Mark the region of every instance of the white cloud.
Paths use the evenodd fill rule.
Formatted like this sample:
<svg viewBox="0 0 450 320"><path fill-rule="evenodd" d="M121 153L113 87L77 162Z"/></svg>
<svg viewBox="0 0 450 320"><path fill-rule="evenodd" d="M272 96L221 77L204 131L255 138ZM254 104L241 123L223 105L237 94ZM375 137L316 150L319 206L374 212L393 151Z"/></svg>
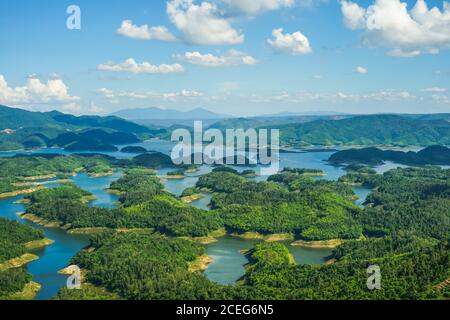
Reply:
<svg viewBox="0 0 450 320"><path fill-rule="evenodd" d="M101 95L109 99L114 99L115 97L115 96L113 91L106 88L100 88L95 91L96 93Z"/></svg>
<svg viewBox="0 0 450 320"><path fill-rule="evenodd" d="M80 113L82 109L81 105L75 102L71 102L71 103L63 105L61 108L64 112L65 111L72 113Z"/></svg>
<svg viewBox="0 0 450 320"><path fill-rule="evenodd" d="M137 26L130 20L126 20L122 22L121 27L117 30L117 34L126 37L135 39L148 40L154 40L165 41L169 42L177 40L175 36L171 33L169 31L166 27L162 26L149 27L148 25Z"/></svg>
<svg viewBox="0 0 450 320"><path fill-rule="evenodd" d="M275 29L272 32L274 39L268 39L267 41L270 46L275 49L275 50L293 55L306 54L312 52L312 49L309 42L308 38L304 36L301 32L296 32L292 34L287 33L283 34L283 28Z"/></svg>
<svg viewBox="0 0 450 320"><path fill-rule="evenodd" d="M198 5L194 3L194 0L172 0L167 2L167 13L172 23L184 34L184 38L186 42L194 44L205 45L240 44L244 42L244 36L241 32L234 29L231 24L230 20L221 15L216 5L212 3L204 1Z"/></svg>
<svg viewBox="0 0 450 320"><path fill-rule="evenodd" d="M356 67L354 71L357 73L362 74L367 74L368 72L369 71L365 68L361 66L357 66L359 67Z"/></svg>
<svg viewBox="0 0 450 320"><path fill-rule="evenodd" d="M450 2L444 1L442 10L436 7L429 9L425 0L418 0L413 8L408 10L407 3L400 0L375 0L373 4L366 9L353 2L345 0L341 0L341 10L344 17L345 24L350 28L364 30L362 42L365 46L374 47L384 47L392 49L388 55L399 57L414 57L423 54L437 54L441 48L446 48L450 47Z"/></svg>
<svg viewBox="0 0 450 320"><path fill-rule="evenodd" d="M91 101L88 111L90 113L95 114L99 114L104 112L106 110L103 108L98 106L92 101Z"/></svg>
<svg viewBox="0 0 450 320"><path fill-rule="evenodd" d="M341 8L344 18L344 22L347 27L351 29L355 29L364 28L365 24L365 12L364 8L361 8L358 4L347 1L343 0L345 1L341 1Z"/></svg>
<svg viewBox="0 0 450 320"><path fill-rule="evenodd" d="M96 68L101 71L120 72L126 72L136 74L161 74L176 73L183 72L184 70L183 66L179 64L175 64L167 65L169 64L153 65L148 62L144 62L141 64L137 63L134 59L130 58L124 62L119 64L109 63L105 64L101 64Z"/></svg>
<svg viewBox="0 0 450 320"><path fill-rule="evenodd" d="M446 96L447 95L437 94L433 94L431 97L434 102L441 104L450 104L450 97Z"/></svg>
<svg viewBox="0 0 450 320"><path fill-rule="evenodd" d="M249 15L254 16L262 13L266 11L270 11L277 10L283 7L291 7L295 4L295 0L220 0L229 6L233 10Z"/></svg>
<svg viewBox="0 0 450 320"><path fill-rule="evenodd" d="M257 63L257 60L253 57L245 53L235 50L231 50L220 56L218 56L211 54L202 54L199 52L187 52L183 55L175 55L175 57L181 60L191 64L203 66L208 67L223 67L228 66L249 65L253 65Z"/></svg>
<svg viewBox="0 0 450 320"><path fill-rule="evenodd" d="M421 90L422 92L433 93L443 93L447 92L447 89L446 88L436 87L429 87L431 88L426 88Z"/></svg>
<svg viewBox="0 0 450 320"><path fill-rule="evenodd" d="M51 79L44 83L34 75L28 78L25 86L12 88L8 84L4 76L0 74L0 103L12 105L23 104L35 104L40 103L42 104L71 102L80 100L80 98L76 96L70 96L68 88L62 79L56 79L58 78Z"/></svg>
<svg viewBox="0 0 450 320"><path fill-rule="evenodd" d="M388 52L388 54L389 56L405 58L411 58L416 57L421 55L423 53L419 50L405 50L398 48L396 48Z"/></svg>

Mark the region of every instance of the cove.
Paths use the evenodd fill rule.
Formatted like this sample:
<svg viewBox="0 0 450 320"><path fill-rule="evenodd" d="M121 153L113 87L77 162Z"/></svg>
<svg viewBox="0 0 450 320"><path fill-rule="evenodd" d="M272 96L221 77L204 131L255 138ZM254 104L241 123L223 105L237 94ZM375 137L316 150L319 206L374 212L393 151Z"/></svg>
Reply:
<svg viewBox="0 0 450 320"><path fill-rule="evenodd" d="M204 272L205 276L210 280L219 284L228 285L236 283L245 273L245 265L249 262L247 258L242 252L253 248L256 244L262 242L255 240L247 240L230 236L226 236L218 239L218 242L208 245L206 249L206 254L212 258L212 262ZM324 264L327 258L331 253L332 249L316 249L297 247L291 246L289 242L282 242L289 250L294 257L297 264L305 265L312 264Z"/></svg>

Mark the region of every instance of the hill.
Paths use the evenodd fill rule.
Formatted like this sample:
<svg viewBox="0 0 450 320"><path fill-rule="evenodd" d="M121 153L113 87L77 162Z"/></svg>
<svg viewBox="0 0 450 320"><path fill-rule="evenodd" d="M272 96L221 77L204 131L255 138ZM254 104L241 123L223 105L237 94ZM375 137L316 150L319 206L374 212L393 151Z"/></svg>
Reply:
<svg viewBox="0 0 450 320"><path fill-rule="evenodd" d="M114 145L134 143L146 138L155 136L160 133L160 130L152 130L144 126L116 117L84 116L77 117L72 115L64 114L56 111L50 112L33 112L4 106L0 106L0 150L3 151L25 149L30 149L55 146L66 147L70 144L78 151L90 151L111 150L115 149Z"/></svg>
<svg viewBox="0 0 450 320"><path fill-rule="evenodd" d="M337 152L330 157L329 161L336 164L350 163L359 163L373 165L377 165L382 164L385 160L407 165L450 165L450 149L442 146L430 146L418 152L404 152L398 151L382 150L375 148L354 149Z"/></svg>
<svg viewBox="0 0 450 320"><path fill-rule="evenodd" d="M370 115L368 116L357 116L340 120L319 120L305 123L274 126L272 127L280 129L281 140L282 144L295 146L316 145L396 145L400 146L413 145L421 145L425 146L434 145L446 145L450 144L450 123L443 120L431 120L425 121L412 118L395 115Z"/></svg>

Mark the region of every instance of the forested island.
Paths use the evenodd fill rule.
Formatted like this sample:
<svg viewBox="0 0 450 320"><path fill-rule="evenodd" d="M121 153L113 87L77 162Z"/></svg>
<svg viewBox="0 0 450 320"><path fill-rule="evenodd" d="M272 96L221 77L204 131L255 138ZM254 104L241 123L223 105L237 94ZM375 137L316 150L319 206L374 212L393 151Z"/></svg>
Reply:
<svg viewBox="0 0 450 320"><path fill-rule="evenodd" d="M427 165L450 165L450 149L443 146L431 146L417 152L407 152L387 150L383 150L376 148L353 149L340 151L335 153L330 157L329 161L334 164L359 164L359 163L371 165L379 165L386 161L389 161L401 164L414 166Z"/></svg>

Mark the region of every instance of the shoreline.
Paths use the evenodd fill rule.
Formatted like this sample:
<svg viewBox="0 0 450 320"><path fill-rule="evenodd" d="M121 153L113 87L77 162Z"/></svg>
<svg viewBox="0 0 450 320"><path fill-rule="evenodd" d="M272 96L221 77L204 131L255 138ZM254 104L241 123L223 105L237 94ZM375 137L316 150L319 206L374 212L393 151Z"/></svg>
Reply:
<svg viewBox="0 0 450 320"><path fill-rule="evenodd" d="M319 249L324 248L332 249L337 247L343 244L345 240L337 239L332 239L330 240L310 241L301 240L297 240L291 243L291 246Z"/></svg>
<svg viewBox="0 0 450 320"><path fill-rule="evenodd" d="M191 203L199 200L204 198L205 196L202 194L194 194L190 196L185 196L180 198L181 201L186 204L190 204Z"/></svg>
<svg viewBox="0 0 450 320"><path fill-rule="evenodd" d="M204 255L197 257L197 259L193 261L188 264L188 271L192 273L198 272L202 272L208 269L208 266L213 262L213 258L209 256L205 253Z"/></svg>
<svg viewBox="0 0 450 320"><path fill-rule="evenodd" d="M293 234L286 233L274 234L263 235L263 234L256 232L247 232L243 233L230 233L229 235L233 237L239 238L247 240L260 240L268 242L275 242L290 241L294 241L295 238Z"/></svg>
<svg viewBox="0 0 450 320"><path fill-rule="evenodd" d="M44 189L44 187L42 186L40 186L36 188L30 188L13 191L0 194L0 200L3 199L11 198L16 197L20 195L25 195L30 194L36 191L38 191Z"/></svg>
<svg viewBox="0 0 450 320"><path fill-rule="evenodd" d="M186 178L183 174L183 176L181 175L161 175L163 176L159 176L157 177L161 179L172 180L182 180Z"/></svg>
<svg viewBox="0 0 450 320"><path fill-rule="evenodd" d="M12 268L19 268L24 266L31 262L39 259L40 258L36 255L30 253L26 253L22 255L22 256L11 259L0 264L0 272L3 272Z"/></svg>

